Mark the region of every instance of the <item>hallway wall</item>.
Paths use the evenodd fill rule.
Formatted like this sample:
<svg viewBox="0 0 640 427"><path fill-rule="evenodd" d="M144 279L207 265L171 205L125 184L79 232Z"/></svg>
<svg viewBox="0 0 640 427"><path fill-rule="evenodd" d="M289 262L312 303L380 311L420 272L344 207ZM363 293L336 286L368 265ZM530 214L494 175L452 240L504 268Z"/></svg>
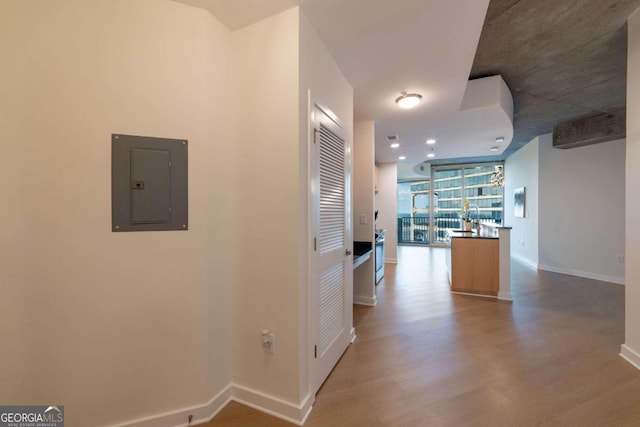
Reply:
<svg viewBox="0 0 640 427"><path fill-rule="evenodd" d="M309 392L308 368L312 356L308 321L309 313L309 259L311 251L309 213L310 200L309 157L310 134L309 113L314 103L330 108L344 125L348 148L352 147L353 97L352 89L297 6L232 33L235 88L238 102L235 106L236 140L233 187L234 228L233 258L234 278L232 310L233 350L233 384L249 402L299 421L310 408L315 396ZM261 338L261 330L269 330L275 334L276 349L273 354L263 351Z"/></svg>
<svg viewBox="0 0 640 427"><path fill-rule="evenodd" d="M235 238L233 244L234 285L232 306L233 350L233 383L297 404L301 369L297 355L300 339L298 332L298 289L303 278L299 276L297 266L305 253L298 250L300 232L297 226L298 211L298 193L301 180L298 125L299 33L298 10L290 10L233 32L233 51L236 103L235 117L237 142L232 186L234 209L233 225ZM270 330L276 335L276 352L272 355L262 349L261 330ZM256 70L260 70L260 78L256 78Z"/></svg>
<svg viewBox="0 0 640 427"><path fill-rule="evenodd" d="M231 98L229 57L230 34L210 13L170 1L58 0L0 1L0 50L3 54L0 88L0 179L6 184L1 194L0 319L3 349L0 353L0 401L4 404L65 404L68 426L109 425L205 403L229 384L231 367L229 302L232 277L229 259L231 210L230 195L232 144L231 112L225 101ZM189 231L111 233L111 133L188 139L189 143Z"/></svg>

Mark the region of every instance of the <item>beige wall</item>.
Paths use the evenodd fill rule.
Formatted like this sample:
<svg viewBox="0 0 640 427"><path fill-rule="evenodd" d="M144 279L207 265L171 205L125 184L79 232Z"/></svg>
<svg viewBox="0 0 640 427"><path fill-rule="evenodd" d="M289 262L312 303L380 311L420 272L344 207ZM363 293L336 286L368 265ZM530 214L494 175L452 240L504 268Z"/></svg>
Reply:
<svg viewBox="0 0 640 427"><path fill-rule="evenodd" d="M236 122L236 152L233 183L234 217L233 261L234 271L233 306L233 381L240 386L276 396L290 402L298 402L301 367L298 358L299 339L299 289L305 278L301 277L298 266L305 254L299 250L300 231L298 225L300 211L298 200L301 177L298 128L299 28L297 8L282 13L235 32L233 36L235 91L237 97ZM271 330L276 336L276 354L265 353L262 348L261 333L265 329Z"/></svg>
<svg viewBox="0 0 640 427"><path fill-rule="evenodd" d="M309 394L307 371L309 361L308 298L309 216L308 170L309 105L316 103L330 108L344 124L349 146L352 138L352 90L307 21L298 8L294 8L233 33L236 91L239 95L236 116L237 147L235 160L234 229L233 353L233 382L238 386L274 397L292 405L299 405ZM269 328L276 336L276 354L264 353L259 332Z"/></svg>
<svg viewBox="0 0 640 427"><path fill-rule="evenodd" d="M379 211L376 229L386 229L385 246L385 262L397 263L397 163L384 163L378 165L380 173L379 182L379 191L375 196L376 205L375 209Z"/></svg>
<svg viewBox="0 0 640 427"><path fill-rule="evenodd" d="M232 146L229 62L230 34L209 13L169 1L57 0L0 2L0 49L3 53L0 86L0 176L5 185L2 192L0 333L3 343L0 355L0 401L4 404L64 403L69 425L105 425L204 403L230 383L230 348L231 218ZM110 136L114 133L189 139L189 231L111 233Z"/></svg>
<svg viewBox="0 0 640 427"><path fill-rule="evenodd" d="M375 123L372 121L361 122L355 123L354 136L354 148L353 152L354 162L354 215L353 219L354 223L354 240L374 242L374 231L374 155ZM364 215L365 224L361 223L360 215Z"/></svg>
<svg viewBox="0 0 640 427"><path fill-rule="evenodd" d="M640 169L637 164L640 159L640 122L636 119L640 114L640 8L632 16L628 22L627 103L626 175L626 216L625 221L626 229L625 252L626 259L625 268L626 292L625 301L626 305L625 310L626 315L625 324L625 344L622 351L640 369L640 243L637 238L640 233L640 199L637 195L637 190L640 186Z"/></svg>
<svg viewBox="0 0 640 427"><path fill-rule="evenodd" d="M0 299L0 338L9 343L0 354L0 401L6 403L57 402L66 405L69 425L101 425L121 423L171 412L204 414L232 395L295 418L303 400L311 401L307 372L309 364L308 297L308 90L312 101L331 108L343 122L351 149L353 112L352 89L297 7L231 34L207 12L170 1L156 0L41 1L0 3L1 46L6 63L0 83L0 175L8 184L0 195L4 208L0 212L2 295ZM189 231L183 232L112 233L110 221L110 134L116 133L189 139ZM259 332L269 328L276 336L276 354L264 353ZM223 391L221 401L210 400Z"/></svg>
<svg viewBox="0 0 640 427"><path fill-rule="evenodd" d="M354 213L353 217L354 241L361 241L370 242L374 251L375 240L374 229L374 177L375 125L374 121L355 122L354 129L354 144L353 153L354 165L353 169L354 181ZM363 304L371 305L376 303L375 284L375 257L372 252L372 256L354 271L354 302ZM364 215L365 224L361 223L361 215Z"/></svg>

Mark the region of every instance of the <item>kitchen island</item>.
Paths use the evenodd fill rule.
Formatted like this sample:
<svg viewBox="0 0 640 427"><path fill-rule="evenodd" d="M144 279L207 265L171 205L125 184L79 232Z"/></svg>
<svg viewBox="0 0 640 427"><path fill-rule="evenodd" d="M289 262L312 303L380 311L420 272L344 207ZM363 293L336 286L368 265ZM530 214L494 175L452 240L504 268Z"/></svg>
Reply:
<svg viewBox="0 0 640 427"><path fill-rule="evenodd" d="M447 253L447 263L451 292L495 298L502 300L511 301L510 276L510 233L511 227L501 227L490 224L481 224L480 232L475 231L448 230L449 242L449 249Z"/></svg>

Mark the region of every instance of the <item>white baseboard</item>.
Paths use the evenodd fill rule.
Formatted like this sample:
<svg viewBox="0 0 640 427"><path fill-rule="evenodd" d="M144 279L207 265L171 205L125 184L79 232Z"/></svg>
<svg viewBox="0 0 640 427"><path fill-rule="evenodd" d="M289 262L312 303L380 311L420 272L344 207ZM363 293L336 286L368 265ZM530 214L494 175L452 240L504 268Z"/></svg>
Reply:
<svg viewBox="0 0 640 427"><path fill-rule="evenodd" d="M355 329L355 327L352 327L350 332L350 336L351 338L350 342L353 343L357 337Z"/></svg>
<svg viewBox="0 0 640 427"><path fill-rule="evenodd" d="M519 254L511 252L511 256L512 258L518 261L535 270L538 270L538 266L537 262L535 262Z"/></svg>
<svg viewBox="0 0 640 427"><path fill-rule="evenodd" d="M635 367L635 368L640 369L640 354L634 351L625 344L624 343L621 347L621 351L620 356L622 357Z"/></svg>
<svg viewBox="0 0 640 427"><path fill-rule="evenodd" d="M375 306L376 306L377 302L377 299L375 295L371 298L371 297L358 296L354 295L353 299L353 303L358 305Z"/></svg>
<svg viewBox="0 0 640 427"><path fill-rule="evenodd" d="M512 296L512 294L508 291L499 291L497 298L502 301L507 301L511 302L513 301Z"/></svg>
<svg viewBox="0 0 640 427"><path fill-rule="evenodd" d="M222 409L231 401L232 386L229 385L205 404L184 409L138 419L129 422L118 424L113 427L141 427L172 426L181 427L189 425L188 420L189 415L193 415L192 425L202 424L208 422Z"/></svg>
<svg viewBox="0 0 640 427"><path fill-rule="evenodd" d="M607 282L624 285L624 278L593 273L576 270L569 269L553 266L539 264L538 268L541 270L570 275Z"/></svg>
<svg viewBox="0 0 640 427"><path fill-rule="evenodd" d="M232 400L260 411L271 415L297 425L302 425L311 411L315 398L314 394L308 394L301 405L295 404L240 385L232 384Z"/></svg>
<svg viewBox="0 0 640 427"><path fill-rule="evenodd" d="M477 297L482 298L493 299L497 299L497 297L492 295L485 295L481 294L471 293L456 291L450 291L451 293L461 295Z"/></svg>
<svg viewBox="0 0 640 427"><path fill-rule="evenodd" d="M393 264L397 264L398 262L397 258L385 258L384 262L387 263Z"/></svg>
<svg viewBox="0 0 640 427"><path fill-rule="evenodd" d="M232 400L242 404L297 425L303 425L310 413L315 399L315 395L309 394L300 406L251 389L234 384L231 384L205 404L184 409L142 418L113 426L116 427L164 427L169 426L184 427L207 423ZM191 424L187 423L189 415L194 415Z"/></svg>

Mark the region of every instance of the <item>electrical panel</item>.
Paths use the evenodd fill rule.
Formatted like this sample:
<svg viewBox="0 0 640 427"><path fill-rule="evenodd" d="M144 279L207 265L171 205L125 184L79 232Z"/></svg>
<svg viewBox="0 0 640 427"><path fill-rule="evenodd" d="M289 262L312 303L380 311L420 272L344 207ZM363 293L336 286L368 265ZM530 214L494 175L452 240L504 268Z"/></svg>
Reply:
<svg viewBox="0 0 640 427"><path fill-rule="evenodd" d="M188 187L187 140L112 134L112 232L137 231L188 230L188 202L187 193Z"/></svg>

